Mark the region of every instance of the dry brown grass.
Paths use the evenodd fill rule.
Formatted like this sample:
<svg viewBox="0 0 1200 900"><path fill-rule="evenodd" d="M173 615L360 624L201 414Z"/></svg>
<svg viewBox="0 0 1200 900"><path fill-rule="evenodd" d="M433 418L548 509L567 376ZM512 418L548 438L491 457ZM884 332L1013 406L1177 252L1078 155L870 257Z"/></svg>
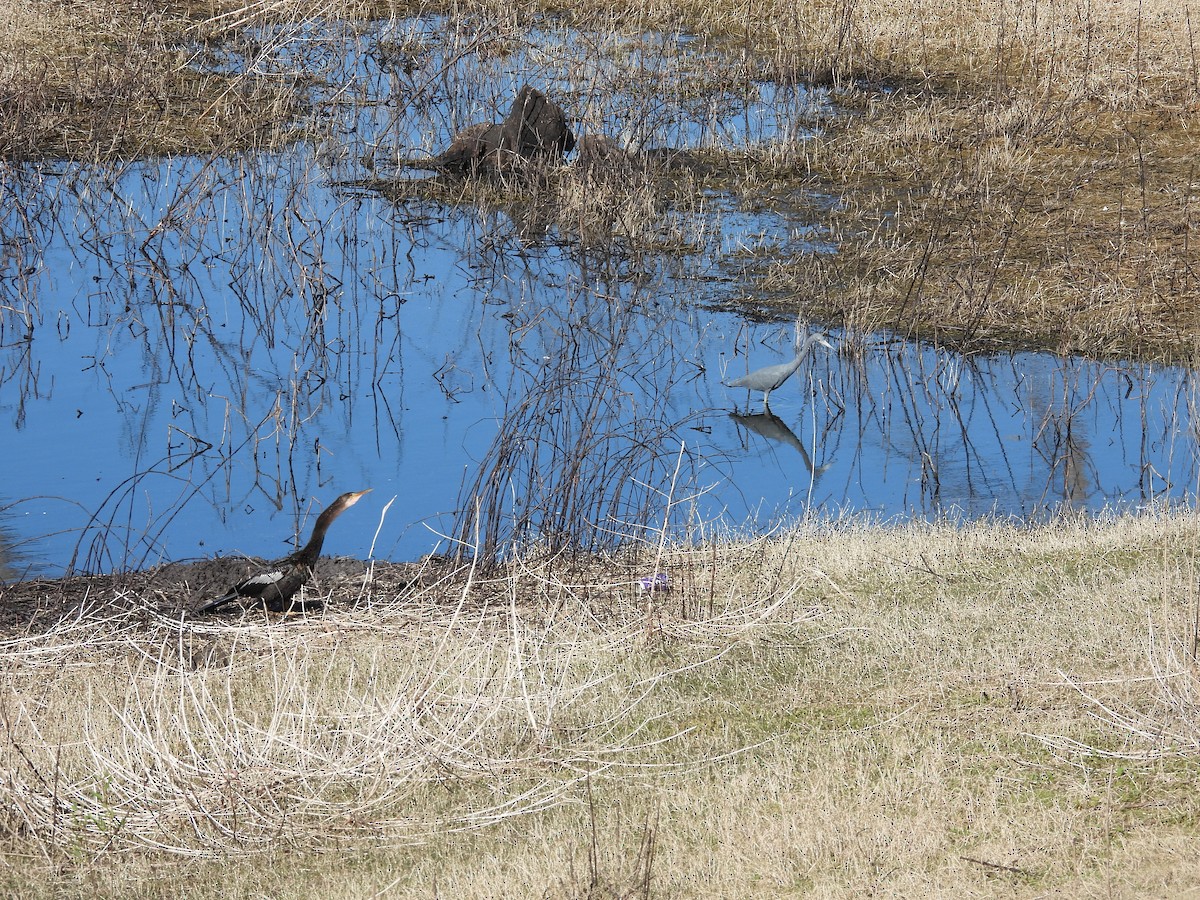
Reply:
<svg viewBox="0 0 1200 900"><path fill-rule="evenodd" d="M832 221L840 252L826 259L781 260L764 282L784 295L798 296L813 310L867 331L884 326L981 350L1015 343L1101 356L1135 356L1191 362L1200 348L1200 297L1194 236L1198 226L1195 115L1200 94L1194 26L1200 19L1197 4L1165 2L1067 3L1026 2L949 4L930 2L844 4L841 15L815 15L779 36L772 68L821 75L844 87L837 96L859 113L831 123L825 134L805 148L803 166L814 184L842 199ZM753 34L768 29L765 22L749 25ZM878 92L881 80L895 90Z"/></svg>
<svg viewBox="0 0 1200 900"><path fill-rule="evenodd" d="M768 540L715 545L575 568L534 562L488 582L459 575L399 598L372 595L307 619L183 625L124 617L64 624L3 648L4 883L19 896L171 896L185 872L193 896L445 896L656 897L765 896L1041 896L1174 896L1200 884L1194 787L1200 757L1194 716L1197 519L1186 513L1047 526L811 526ZM639 594L630 574L655 569L670 574L672 593ZM179 652L212 641L220 655Z"/></svg>
<svg viewBox="0 0 1200 900"><path fill-rule="evenodd" d="M201 73L190 66L189 22L161 4L129 2L65 3L54 0L6 0L0 4L0 158L19 159L63 156L83 160L190 152L212 152L275 144L285 138L298 109L293 85L279 81Z"/></svg>

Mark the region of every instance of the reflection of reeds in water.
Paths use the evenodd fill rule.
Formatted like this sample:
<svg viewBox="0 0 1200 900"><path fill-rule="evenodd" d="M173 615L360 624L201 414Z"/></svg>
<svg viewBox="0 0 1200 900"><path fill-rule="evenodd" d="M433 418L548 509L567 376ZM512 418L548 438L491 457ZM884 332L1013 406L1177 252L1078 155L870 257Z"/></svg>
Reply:
<svg viewBox="0 0 1200 900"><path fill-rule="evenodd" d="M1079 385L1076 379L1055 379L1057 384L1049 385L1045 394L1040 390L1033 392L1032 397L1036 405L1031 414L1041 417L1033 438L1033 449L1043 460L1047 469L1045 495L1047 500L1059 500L1068 508L1075 507L1085 502L1094 487L1093 466L1089 457L1089 442L1085 436L1087 426L1080 419L1083 412L1090 404L1095 386ZM1058 397L1053 394L1055 386L1059 389Z"/></svg>
<svg viewBox="0 0 1200 900"><path fill-rule="evenodd" d="M613 294L584 288L566 304L538 309L535 322L516 323L512 333L513 377L496 439L462 494L454 532L462 552L470 552L483 562L493 562L515 543L536 540L550 551L607 549L628 540L679 501L670 491L690 482L695 460L680 451L682 417L672 414L668 401L672 390L687 374L681 338L621 287Z"/></svg>
<svg viewBox="0 0 1200 900"><path fill-rule="evenodd" d="M86 444L98 419L116 417L122 446L132 458L129 474L116 473L104 501L87 505L83 523L69 567L93 570L142 566L162 559L164 532L197 497L222 510L261 506L280 510L291 496L298 515L313 467L320 478L320 436L305 435L306 426L331 399L334 381L343 392L360 376L346 371L344 350L355 350L352 318L334 289L344 271L344 256L329 251L328 219L340 211L325 209L326 218L275 214L275 204L288 197L299 207L312 200L320 175L309 157L295 156L287 166L269 158L224 161L184 160L79 167L52 179L30 173L5 185L28 214L3 220L4 239L38 260L69 251L81 270L101 272L77 302L63 309L62 288L30 268L23 281L0 277L0 306L13 313L12 291L28 289L19 319L32 318L40 336L54 334L61 346L31 340L6 346L0 376L18 402L17 428L23 425L25 403L47 395L46 363L61 365L70 346L77 346L98 387L81 396L70 410L79 424L65 440ZM236 484L235 469L254 469L252 499ZM0 334L9 342L17 319L0 313ZM44 321L38 305L59 309L57 321ZM20 255L4 262L21 267Z"/></svg>
<svg viewBox="0 0 1200 900"><path fill-rule="evenodd" d="M1124 370L1077 359L1030 356L973 357L896 340L859 351L854 365L827 365L833 360L819 360L813 375L820 387L814 392L815 442L825 457L845 462L867 490L910 473L902 507L926 514L986 514L998 510L1036 516L1064 508L1160 500L1168 491L1184 489L1195 477L1195 455L1180 435L1194 429L1189 401L1194 389L1187 378L1167 380L1175 388L1157 389L1150 371ZM1121 437L1115 440L1097 440L1096 435L1110 432ZM864 477L867 467L885 472Z"/></svg>

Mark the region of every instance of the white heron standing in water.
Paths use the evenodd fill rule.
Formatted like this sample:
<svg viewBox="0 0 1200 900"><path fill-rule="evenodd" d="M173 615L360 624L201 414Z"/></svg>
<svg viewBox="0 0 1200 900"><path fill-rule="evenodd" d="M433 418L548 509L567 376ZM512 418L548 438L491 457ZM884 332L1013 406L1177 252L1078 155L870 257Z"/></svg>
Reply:
<svg viewBox="0 0 1200 900"><path fill-rule="evenodd" d="M796 355L792 361L764 367L751 372L737 379L724 383L725 387L744 388L753 391L760 390L764 392L764 409L769 408L769 393L779 387L798 370L808 352L814 344L820 344L832 350L832 345L826 340L823 334L812 330L798 322L794 347Z"/></svg>

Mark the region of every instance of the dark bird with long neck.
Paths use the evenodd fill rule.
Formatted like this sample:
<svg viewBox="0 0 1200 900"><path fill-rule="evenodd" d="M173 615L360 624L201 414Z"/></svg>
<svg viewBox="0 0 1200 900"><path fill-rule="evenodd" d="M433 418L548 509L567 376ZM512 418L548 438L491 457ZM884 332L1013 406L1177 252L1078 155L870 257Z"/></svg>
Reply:
<svg viewBox="0 0 1200 900"><path fill-rule="evenodd" d="M287 609L293 596L311 578L312 569L320 555L327 530L335 519L372 489L343 494L319 515L308 542L297 551L271 565L263 571L233 585L223 595L200 606L194 611L201 614L212 612L238 599L249 599L263 602L269 609Z"/></svg>

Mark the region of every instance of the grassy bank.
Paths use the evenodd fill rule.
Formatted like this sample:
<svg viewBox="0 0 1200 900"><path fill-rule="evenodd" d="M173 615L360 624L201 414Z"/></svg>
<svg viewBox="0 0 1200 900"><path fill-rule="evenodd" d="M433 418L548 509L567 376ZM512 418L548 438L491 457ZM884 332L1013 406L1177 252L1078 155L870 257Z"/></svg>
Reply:
<svg viewBox="0 0 1200 900"><path fill-rule="evenodd" d="M837 123L805 152L805 162L817 181L844 199L833 221L843 252L821 261L781 261L772 279L809 299L815 309L868 329L882 324L975 349L1020 344L1100 356L1134 356L1192 362L1200 345L1196 273L1197 186L1195 113L1200 99L1194 26L1200 13L1193 3L965 3L857 4L845 30L846 74L867 79L845 95L862 113ZM894 82L895 90L882 94L873 85L878 77Z"/></svg>
<svg viewBox="0 0 1200 900"><path fill-rule="evenodd" d="M19 896L180 896L316 896L853 896L1175 896L1200 883L1195 792L1200 736L1194 713L1197 522L1191 514L1021 528L1008 525L803 528L776 538L604 562L584 570L537 564L486 582L465 570L403 592L368 582L317 616L281 622L253 614L235 624L184 623L137 612L136 588L121 597L136 609L101 621L92 616L4 642L3 693L4 889ZM670 574L671 593L640 594L633 579L654 569Z"/></svg>

